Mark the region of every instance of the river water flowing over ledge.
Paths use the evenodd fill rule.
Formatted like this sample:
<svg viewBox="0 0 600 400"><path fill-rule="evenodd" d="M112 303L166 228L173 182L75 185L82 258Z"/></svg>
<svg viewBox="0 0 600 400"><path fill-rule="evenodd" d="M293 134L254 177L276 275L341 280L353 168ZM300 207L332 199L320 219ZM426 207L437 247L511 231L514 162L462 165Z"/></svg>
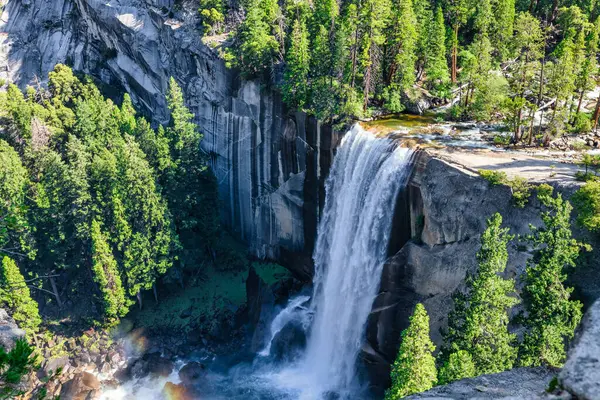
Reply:
<svg viewBox="0 0 600 400"><path fill-rule="evenodd" d="M399 146L398 141L377 137L357 124L345 135L334 161L326 186L326 197L314 253L315 271L312 296L301 295L290 300L287 306L272 321L266 347L256 355L253 362L238 365L226 370L217 371L211 367L211 360L196 360L208 365L207 381L198 389L202 399L287 399L360 398L367 397L365 385L357 375L357 358L364 340L366 322L379 287L383 263L387 257L395 206L399 193L405 185L409 176L412 151ZM105 393L103 399L164 398L163 387L167 381L179 383L175 373L170 377L157 380L133 380L114 390ZM296 324L306 335L306 346L295 356L286 357L284 362L275 363L271 354L271 341L287 324Z"/></svg>

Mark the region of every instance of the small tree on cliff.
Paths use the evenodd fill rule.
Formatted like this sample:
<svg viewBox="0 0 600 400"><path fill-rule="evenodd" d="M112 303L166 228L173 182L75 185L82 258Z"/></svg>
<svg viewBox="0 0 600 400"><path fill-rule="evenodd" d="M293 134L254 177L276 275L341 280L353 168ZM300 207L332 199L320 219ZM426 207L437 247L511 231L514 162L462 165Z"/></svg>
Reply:
<svg viewBox="0 0 600 400"><path fill-rule="evenodd" d="M92 266L93 278L102 294L103 310L105 318L110 322L116 321L119 317L123 317L128 312L128 303L119 273L117 263L114 257L110 246L105 235L101 231L100 223L95 219L91 226L92 252Z"/></svg>
<svg viewBox="0 0 600 400"><path fill-rule="evenodd" d="M560 368L566 359L565 345L567 340L572 338L575 330L582 317L582 303L569 299L573 289L563 286L567 276L564 269L575 266L575 262L583 245L572 238L572 233L570 228L571 204L563 200L561 195L552 196L552 188L544 184L543 189L538 191L538 199L550 209L542 214L543 228L533 228L533 233L529 238L536 251L533 258L529 260L526 270L524 296L526 302L527 316L524 324L529 330L525 337L520 350L521 364L525 366L548 365Z"/></svg>
<svg viewBox="0 0 600 400"><path fill-rule="evenodd" d="M436 374L435 359L431 353L436 349L429 336L429 317L423 305L419 303L416 307L414 313L410 318L410 326L401 333L402 340L397 358L392 367L391 375L392 385L390 389L386 392L385 400L392 400L399 399L414 393L425 391L433 387L436 382Z"/></svg>
<svg viewBox="0 0 600 400"><path fill-rule="evenodd" d="M468 378L476 376L475 366L470 353L464 350L456 350L450 354L447 361L441 367L438 374L438 384L443 385L450 383L457 380Z"/></svg>
<svg viewBox="0 0 600 400"><path fill-rule="evenodd" d="M501 227L502 219L501 214L495 214L488 222L488 226L481 238L481 248L477 255L479 265L477 274L467 279L467 293L454 295L455 309L450 315L448 333L445 341L452 346L452 350L445 352L449 354L462 350L470 354L477 374L497 373L512 368L517 354L517 349L514 345L516 341L515 335L508 332L508 310L519 302L515 296L514 279L505 280L499 274L503 273L506 267L508 258L507 244L512 238L507 229Z"/></svg>
<svg viewBox="0 0 600 400"><path fill-rule="evenodd" d="M27 285L24 278L16 264L13 260L5 256L0 267L0 307L6 307L14 319L21 328L25 330L28 335L37 332L41 321L39 314L37 302L31 298L29 287Z"/></svg>

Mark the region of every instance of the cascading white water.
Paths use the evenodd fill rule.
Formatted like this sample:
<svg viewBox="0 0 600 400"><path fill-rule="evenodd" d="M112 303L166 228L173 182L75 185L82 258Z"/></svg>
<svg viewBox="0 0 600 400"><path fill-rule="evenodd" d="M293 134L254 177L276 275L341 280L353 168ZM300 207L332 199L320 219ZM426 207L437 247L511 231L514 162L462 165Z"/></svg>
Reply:
<svg viewBox="0 0 600 400"><path fill-rule="evenodd" d="M310 300L310 296L300 296L293 298L289 301L287 306L274 318L271 324L269 336L270 336L264 349L257 354L266 357L270 355L271 345L277 334L291 321L296 321L300 323L302 327L306 330L310 322L310 310L304 305Z"/></svg>
<svg viewBox="0 0 600 400"><path fill-rule="evenodd" d="M334 161L326 187L326 202L319 228L314 256L315 266L314 290L312 306L316 310L305 359L305 370L312 375L315 387L322 391L344 391L352 386L355 376L355 363L363 341L365 325L380 283L382 267L387 255L395 205L399 191L405 185L408 175L411 150L397 146L397 142L387 139L377 138L356 124L344 138Z"/></svg>
<svg viewBox="0 0 600 400"><path fill-rule="evenodd" d="M393 140L376 137L356 124L345 136L335 158L326 186L326 200L318 231L318 236L314 254L315 270L313 294L309 308L305 305L309 299L303 295L290 300L288 304L272 322L267 345L260 354L259 363L235 367L225 376L220 377L214 391L218 394L205 394L204 399L283 399L320 400L333 391L341 398L359 398L356 377L356 361L363 342L366 322L379 287L382 270L389 244L395 207L399 191L405 186L409 172L411 151L401 147ZM289 321L300 322L306 327L313 319L305 354L293 364L281 366L269 364L270 342ZM139 385L155 393L157 380L147 383L135 382L119 389L125 398L132 393L139 393Z"/></svg>

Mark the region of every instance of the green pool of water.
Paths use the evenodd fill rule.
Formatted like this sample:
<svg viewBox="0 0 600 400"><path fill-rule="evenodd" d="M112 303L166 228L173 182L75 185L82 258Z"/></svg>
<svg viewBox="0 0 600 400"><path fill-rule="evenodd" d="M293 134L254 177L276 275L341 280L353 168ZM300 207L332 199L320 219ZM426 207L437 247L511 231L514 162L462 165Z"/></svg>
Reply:
<svg viewBox="0 0 600 400"><path fill-rule="evenodd" d="M410 129L426 127L435 123L436 123L436 115L421 115L399 114L393 116L375 120L369 122L363 123L364 127L369 130L373 129L379 132L386 133L403 129Z"/></svg>

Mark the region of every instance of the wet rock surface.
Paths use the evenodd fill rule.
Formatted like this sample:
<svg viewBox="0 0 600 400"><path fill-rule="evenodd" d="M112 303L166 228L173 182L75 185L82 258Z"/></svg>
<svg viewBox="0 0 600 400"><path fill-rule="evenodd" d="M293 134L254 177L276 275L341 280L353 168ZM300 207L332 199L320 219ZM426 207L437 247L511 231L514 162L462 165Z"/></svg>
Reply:
<svg viewBox="0 0 600 400"><path fill-rule="evenodd" d="M275 361L280 361L291 360L298 356L305 347L307 342L306 333L304 329L299 321L291 321L282 328L274 337L271 344L270 353Z"/></svg>
<svg viewBox="0 0 600 400"><path fill-rule="evenodd" d="M207 372L206 367L202 364L198 362L190 362L181 368L178 374L181 381L184 385L189 386L197 385L203 382Z"/></svg>

